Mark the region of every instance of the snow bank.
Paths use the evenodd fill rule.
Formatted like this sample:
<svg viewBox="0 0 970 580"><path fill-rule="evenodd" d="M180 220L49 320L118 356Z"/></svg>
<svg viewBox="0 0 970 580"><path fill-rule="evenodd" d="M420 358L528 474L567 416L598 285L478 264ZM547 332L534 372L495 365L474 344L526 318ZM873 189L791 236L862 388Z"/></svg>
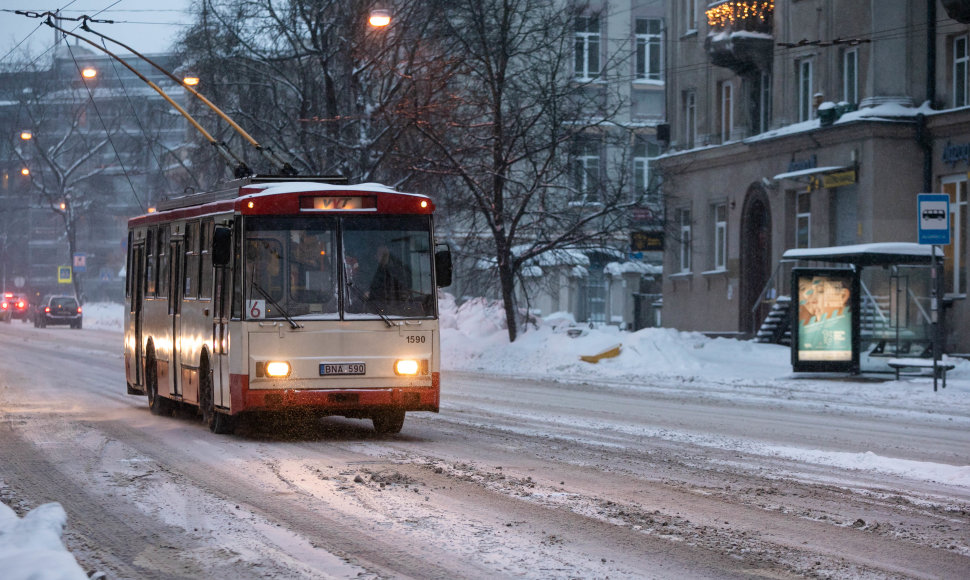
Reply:
<svg viewBox="0 0 970 580"><path fill-rule="evenodd" d="M67 518L66 513L60 503L50 503L44 504L27 513L21 520L8 505L0 503L0 567L6 580L84 580L88 578L71 553L64 548L61 537Z"/></svg>

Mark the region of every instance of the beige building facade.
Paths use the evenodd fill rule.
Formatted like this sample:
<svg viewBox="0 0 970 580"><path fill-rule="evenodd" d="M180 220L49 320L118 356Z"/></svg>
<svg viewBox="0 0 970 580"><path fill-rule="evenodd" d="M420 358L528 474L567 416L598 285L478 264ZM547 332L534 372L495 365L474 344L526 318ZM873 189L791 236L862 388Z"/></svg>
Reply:
<svg viewBox="0 0 970 580"><path fill-rule="evenodd" d="M970 2L906 0L730 0L708 4L686 0L667 1L668 42L667 108L671 142L658 163L666 206L663 300L664 327L753 337L777 297L788 292L788 267L781 258L788 249L918 241L917 195L921 192L944 192L950 195L952 243L946 248L943 300L947 352L970 352L970 309L966 301L967 224L967 172L970 167L970 101L968 91L968 23L959 21L970 12Z"/></svg>

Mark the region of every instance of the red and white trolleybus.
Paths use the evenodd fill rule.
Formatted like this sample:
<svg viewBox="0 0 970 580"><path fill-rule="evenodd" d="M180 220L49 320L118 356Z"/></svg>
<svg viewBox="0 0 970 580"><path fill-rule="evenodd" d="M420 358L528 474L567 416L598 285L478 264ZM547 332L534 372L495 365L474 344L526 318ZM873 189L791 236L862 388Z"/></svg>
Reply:
<svg viewBox="0 0 970 580"><path fill-rule="evenodd" d="M428 196L402 193L378 184L346 185L322 178L250 177L232 183L223 190L190 195L160 204L159 210L129 220L125 331L125 363L129 394L147 394L149 407L156 414L170 413L177 405L195 407L213 432L230 433L240 414L292 411L370 419L378 433L400 432L407 411L438 411L440 351L436 288L451 284L451 258L446 246L435 246L432 201Z"/></svg>

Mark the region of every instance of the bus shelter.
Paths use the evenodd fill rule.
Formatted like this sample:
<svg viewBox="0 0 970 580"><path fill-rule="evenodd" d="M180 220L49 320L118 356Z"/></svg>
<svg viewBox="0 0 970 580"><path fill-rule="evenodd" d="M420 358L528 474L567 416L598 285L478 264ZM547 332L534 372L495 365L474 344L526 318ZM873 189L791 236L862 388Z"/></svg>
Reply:
<svg viewBox="0 0 970 580"><path fill-rule="evenodd" d="M875 243L845 246L787 250L782 260L798 263L792 270L791 285L792 362L794 371L841 372L894 372L889 365L890 360L898 357L931 358L941 343L943 319L936 297L943 253L938 247L911 243Z"/></svg>

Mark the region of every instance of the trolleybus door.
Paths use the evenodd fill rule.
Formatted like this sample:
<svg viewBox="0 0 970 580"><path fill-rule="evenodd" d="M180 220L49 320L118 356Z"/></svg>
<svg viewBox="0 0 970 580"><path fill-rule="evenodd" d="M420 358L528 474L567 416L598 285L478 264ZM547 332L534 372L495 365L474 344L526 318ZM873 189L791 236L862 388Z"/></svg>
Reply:
<svg viewBox="0 0 970 580"><path fill-rule="evenodd" d="M176 395L182 395L182 388L180 383L181 367L181 309L183 286L184 257L182 240L171 240L170 245L169 314L172 325L171 331L172 343L172 352L170 364L171 386L171 394Z"/></svg>
<svg viewBox="0 0 970 580"><path fill-rule="evenodd" d="M213 370L213 399L215 404L219 406L229 406L223 395L228 389L228 352L227 347L228 343L227 326L229 315L228 308L229 300L228 296L229 286L227 282L228 268L218 265L214 270L213 296L214 300L213 334L212 338L213 350L212 362Z"/></svg>
<svg viewBox="0 0 970 580"><path fill-rule="evenodd" d="M232 232L230 228L222 226L216 226L213 231L212 241L213 285L214 310L212 336L213 400L217 406L230 407L229 394L229 347L228 324L231 313L230 311L231 271L229 265L232 247Z"/></svg>
<svg viewBox="0 0 970 580"><path fill-rule="evenodd" d="M143 308L145 276L143 274L145 266L144 261L145 248L143 244L133 246L130 276L132 281L131 295L132 305L132 318L134 326L134 345L135 375L133 379L133 384L140 385L145 385L143 371L142 312Z"/></svg>

